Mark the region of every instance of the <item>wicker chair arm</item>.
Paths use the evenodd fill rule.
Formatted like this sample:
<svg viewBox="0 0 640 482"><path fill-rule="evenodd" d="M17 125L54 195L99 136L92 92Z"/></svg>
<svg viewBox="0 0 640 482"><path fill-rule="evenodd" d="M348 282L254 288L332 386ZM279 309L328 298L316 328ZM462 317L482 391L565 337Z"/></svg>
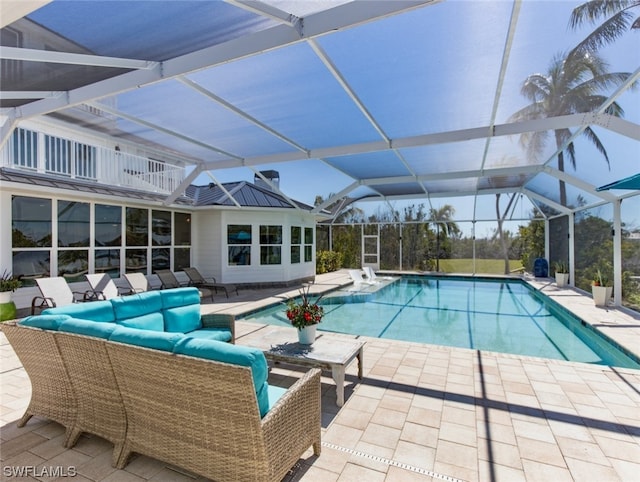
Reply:
<svg viewBox="0 0 640 482"><path fill-rule="evenodd" d="M287 391L269 411L261 421L265 439L266 449L272 468L279 465L290 467L298 460L297 455L312 445L316 456L320 454L321 423L321 369L313 368L308 371L295 383ZM292 457L296 459L291 461Z"/></svg>
<svg viewBox="0 0 640 482"><path fill-rule="evenodd" d="M214 313L212 314L205 314L201 316L203 328L221 328L230 330L232 335L231 343L235 343L235 316L228 314Z"/></svg>

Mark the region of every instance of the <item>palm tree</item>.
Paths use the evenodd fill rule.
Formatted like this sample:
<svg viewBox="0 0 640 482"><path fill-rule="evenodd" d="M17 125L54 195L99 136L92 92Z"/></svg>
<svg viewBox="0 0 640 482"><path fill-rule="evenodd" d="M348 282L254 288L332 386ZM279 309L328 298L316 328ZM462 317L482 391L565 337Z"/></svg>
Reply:
<svg viewBox="0 0 640 482"><path fill-rule="evenodd" d="M569 24L572 29L576 29L586 23L595 24L599 19L604 20L577 48L594 51L607 44L611 43L631 29L640 29L640 16L634 19L633 9L640 9L640 0L590 0L574 9L570 18Z"/></svg>
<svg viewBox="0 0 640 482"><path fill-rule="evenodd" d="M527 77L522 86L520 93L532 102L512 115L510 121L520 121L591 112L601 107L607 99L606 92L612 88L624 83L631 74L619 72L613 73L608 72L608 65L597 53L576 47L567 54L560 54L554 57L546 74L535 73ZM523 133L520 137L520 142L526 149L529 156L536 160L542 152L549 135L548 131ZM558 170L565 171L565 153L574 169L576 169L575 147L572 141L558 155ZM606 150L597 135L590 127L586 127L582 133L596 148L603 156L608 166L610 163ZM574 134L569 128L561 128L554 131L555 144L558 149ZM604 111L608 114L621 117L625 113L617 102L613 102ZM560 180L560 204L567 206L566 189L564 182Z"/></svg>
<svg viewBox="0 0 640 482"><path fill-rule="evenodd" d="M443 248L447 248L447 242L450 236L457 238L459 239L461 232L456 222L452 221L455 211L454 207L448 204L446 204L438 209L430 208L430 219L436 223L436 271L439 271L439 261L441 254L441 232L444 239L442 240L444 245Z"/></svg>

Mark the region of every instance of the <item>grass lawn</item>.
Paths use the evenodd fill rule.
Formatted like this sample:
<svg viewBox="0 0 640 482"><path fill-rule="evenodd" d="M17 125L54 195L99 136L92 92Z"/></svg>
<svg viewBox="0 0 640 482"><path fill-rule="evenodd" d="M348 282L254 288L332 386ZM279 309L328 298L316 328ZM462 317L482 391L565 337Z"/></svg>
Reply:
<svg viewBox="0 0 640 482"><path fill-rule="evenodd" d="M453 272L460 273L470 273L474 272L473 259L446 259L439 262L440 271L449 273ZM475 273L498 274L504 274L504 260L500 259L475 259ZM509 270L514 273L518 273L514 270L522 269L522 264L520 260L509 260Z"/></svg>

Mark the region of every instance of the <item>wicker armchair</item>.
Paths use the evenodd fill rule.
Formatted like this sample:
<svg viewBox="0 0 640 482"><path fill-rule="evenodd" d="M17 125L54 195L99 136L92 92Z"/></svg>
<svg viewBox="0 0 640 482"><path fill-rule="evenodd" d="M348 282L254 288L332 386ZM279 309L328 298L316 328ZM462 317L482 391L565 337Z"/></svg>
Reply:
<svg viewBox="0 0 640 482"><path fill-rule="evenodd" d="M5 322L0 327L12 346L30 379L32 388L31 399L26 411L16 425L22 428L32 416L38 416L58 422L66 428L64 447L72 446L77 416L77 399L65 367L62 356L55 341L53 332L20 326L13 322Z"/></svg>
<svg viewBox="0 0 640 482"><path fill-rule="evenodd" d="M105 345L109 343L103 340L69 333L56 332L54 336L60 350L76 396L77 404L77 414L76 421L70 436L70 446L74 446L82 432L87 432L99 436L113 443L112 465L115 467L124 465L121 460L127 425L126 415L120 392Z"/></svg>
<svg viewBox="0 0 640 482"><path fill-rule="evenodd" d="M306 450L312 445L315 454L319 455L321 430L320 409L320 370L312 369L293 385L261 420L250 368L115 343L107 343L107 348L122 395L127 415L127 434L121 461L125 464L130 452L138 452L167 462L215 480L252 481L280 481Z"/></svg>

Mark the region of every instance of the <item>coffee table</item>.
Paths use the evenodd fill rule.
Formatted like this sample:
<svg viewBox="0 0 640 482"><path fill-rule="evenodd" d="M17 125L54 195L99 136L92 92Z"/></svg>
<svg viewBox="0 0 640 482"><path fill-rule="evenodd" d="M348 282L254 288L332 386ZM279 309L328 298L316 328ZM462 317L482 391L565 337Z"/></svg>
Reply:
<svg viewBox="0 0 640 482"><path fill-rule="evenodd" d="M312 345L303 345L298 343L296 329L275 327L271 328L267 327L263 330L242 337L239 343L257 348L263 351L267 359L278 362L282 362L297 365L330 369L336 386L336 403L340 408L344 403L344 384L346 367L356 358L358 362L358 378L362 380L363 372L362 367L364 342L356 340L325 335L318 336Z"/></svg>

